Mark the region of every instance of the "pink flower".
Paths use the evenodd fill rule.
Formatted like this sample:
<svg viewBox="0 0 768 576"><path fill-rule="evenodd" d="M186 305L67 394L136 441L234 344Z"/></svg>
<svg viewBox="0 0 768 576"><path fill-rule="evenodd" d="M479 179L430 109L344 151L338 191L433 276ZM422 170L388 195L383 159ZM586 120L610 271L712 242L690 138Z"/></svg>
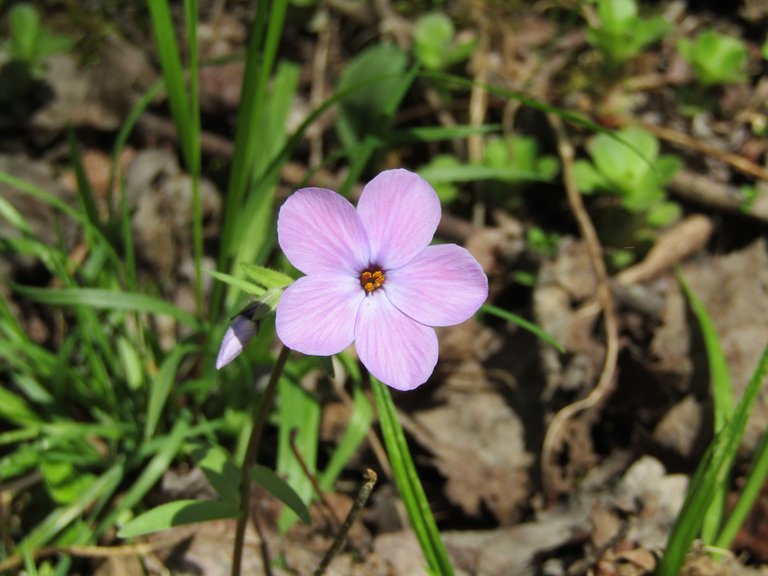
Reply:
<svg viewBox="0 0 768 576"><path fill-rule="evenodd" d="M329 189L307 188L296 191L279 210L278 237L280 246L291 263L305 274L286 289L277 307L276 324L278 337L287 347L309 355L333 355L345 349L354 341L361 361L373 375L389 386L402 390L411 390L427 381L437 363L438 345L434 327L457 324L471 317L487 298L488 284L482 268L466 249L453 244L429 246L441 217L440 202L435 192L423 178L404 169L384 171L365 186L356 209L344 198Z"/></svg>

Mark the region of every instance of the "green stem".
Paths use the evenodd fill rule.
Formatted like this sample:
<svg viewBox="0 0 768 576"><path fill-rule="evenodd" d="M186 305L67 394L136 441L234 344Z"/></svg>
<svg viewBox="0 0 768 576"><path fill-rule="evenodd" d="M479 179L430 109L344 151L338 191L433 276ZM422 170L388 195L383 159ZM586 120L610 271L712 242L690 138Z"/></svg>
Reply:
<svg viewBox="0 0 768 576"><path fill-rule="evenodd" d="M231 576L240 576L246 525L250 514L250 473L256 459L261 438L277 388L277 384L282 373L290 351L287 347L283 346L278 357L266 388L261 400L256 407L253 418L254 422L241 469L240 487L241 491L240 498L240 514L237 522L232 561Z"/></svg>
<svg viewBox="0 0 768 576"><path fill-rule="evenodd" d="M371 377L370 379L376 402L383 437L397 487L407 511L410 521L430 570L430 574L441 576L454 576L454 571L433 516L427 498L413 462L403 429L398 419L394 402L386 385Z"/></svg>

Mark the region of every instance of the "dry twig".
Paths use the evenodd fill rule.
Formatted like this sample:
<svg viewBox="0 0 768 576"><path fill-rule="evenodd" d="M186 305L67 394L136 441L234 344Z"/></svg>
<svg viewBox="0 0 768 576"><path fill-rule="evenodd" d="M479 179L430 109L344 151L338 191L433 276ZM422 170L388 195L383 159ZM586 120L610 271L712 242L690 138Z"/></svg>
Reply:
<svg viewBox="0 0 768 576"><path fill-rule="evenodd" d="M569 204L586 243L590 259L596 278L598 303L603 312L606 347L603 368L597 384L587 396L561 409L553 418L546 432L542 449L542 480L546 494L551 495L556 487L556 474L554 456L567 422L578 414L600 406L607 398L611 392L615 376L619 345L618 332L618 322L611 290L609 277L603 259L602 248L594 227L588 215L574 180L573 169L574 153L573 148L558 117L550 115L549 120L556 134L559 154L562 162L564 183Z"/></svg>

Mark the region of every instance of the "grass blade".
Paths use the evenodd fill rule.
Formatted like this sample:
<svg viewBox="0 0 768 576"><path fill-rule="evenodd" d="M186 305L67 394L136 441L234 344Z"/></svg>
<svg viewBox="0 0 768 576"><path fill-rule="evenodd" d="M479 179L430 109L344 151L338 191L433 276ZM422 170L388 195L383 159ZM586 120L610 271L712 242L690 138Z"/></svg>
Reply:
<svg viewBox="0 0 768 576"><path fill-rule="evenodd" d="M561 353L566 353L565 347L561 344L553 337L535 324L515 314L493 305L486 304L481 307L481 311L487 313L491 314L509 322L513 323L530 332L538 338L552 346Z"/></svg>
<svg viewBox="0 0 768 576"><path fill-rule="evenodd" d="M714 404L714 431L718 434L732 414L734 401L732 384L728 370L727 361L712 320L702 302L689 287L682 274L678 274L678 280L697 320L703 339L707 354L710 382ZM712 544L721 526L728 486L726 482L720 486L709 505L709 509L704 519L701 534L702 539L705 544Z"/></svg>
<svg viewBox="0 0 768 576"><path fill-rule="evenodd" d="M87 288L42 288L19 285L12 285L13 290L29 299L49 305L72 306L83 306L95 309L121 310L157 314L170 316L180 322L197 330L203 330L203 323L198 317L185 311L166 301L146 294Z"/></svg>
<svg viewBox="0 0 768 576"><path fill-rule="evenodd" d="M725 483L762 383L768 372L768 346L766 346L755 370L731 418L713 440L701 461L694 475L681 511L669 536L665 553L659 565L657 573L661 576L676 576L684 564L685 558L696 535L701 528L707 508L719 486Z"/></svg>
<svg viewBox="0 0 768 576"><path fill-rule="evenodd" d="M177 373L179 365L184 357L191 352L196 350L197 346L180 346L175 349L164 360L152 383L150 396L148 404L144 432L144 440L146 441L152 438L156 430L161 415L164 408Z"/></svg>
<svg viewBox="0 0 768 576"><path fill-rule="evenodd" d="M164 530L183 525L208 521L235 518L240 514L237 506L231 502L214 500L177 500L156 507L136 517L126 524L118 533L118 537L126 539Z"/></svg>
<svg viewBox="0 0 768 576"><path fill-rule="evenodd" d="M443 576L449 576L454 574L453 568L442 541L428 502L411 457L404 433L397 417L396 410L390 393L387 387L372 376L371 381L376 401L383 436L397 486L406 508L410 520L432 573Z"/></svg>

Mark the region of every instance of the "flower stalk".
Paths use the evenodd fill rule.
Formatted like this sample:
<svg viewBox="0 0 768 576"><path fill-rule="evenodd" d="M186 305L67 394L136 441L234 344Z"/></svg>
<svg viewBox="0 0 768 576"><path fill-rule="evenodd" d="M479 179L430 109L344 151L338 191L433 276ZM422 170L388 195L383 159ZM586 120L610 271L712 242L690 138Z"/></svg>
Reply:
<svg viewBox="0 0 768 576"><path fill-rule="evenodd" d="M261 438L276 392L279 379L283 372L290 350L283 345L280 352L261 400L255 408L253 420L254 422L241 469L240 486L241 491L240 498L240 512L237 523L233 551L231 576L240 576L246 526L250 514L251 478L250 474L258 453Z"/></svg>

